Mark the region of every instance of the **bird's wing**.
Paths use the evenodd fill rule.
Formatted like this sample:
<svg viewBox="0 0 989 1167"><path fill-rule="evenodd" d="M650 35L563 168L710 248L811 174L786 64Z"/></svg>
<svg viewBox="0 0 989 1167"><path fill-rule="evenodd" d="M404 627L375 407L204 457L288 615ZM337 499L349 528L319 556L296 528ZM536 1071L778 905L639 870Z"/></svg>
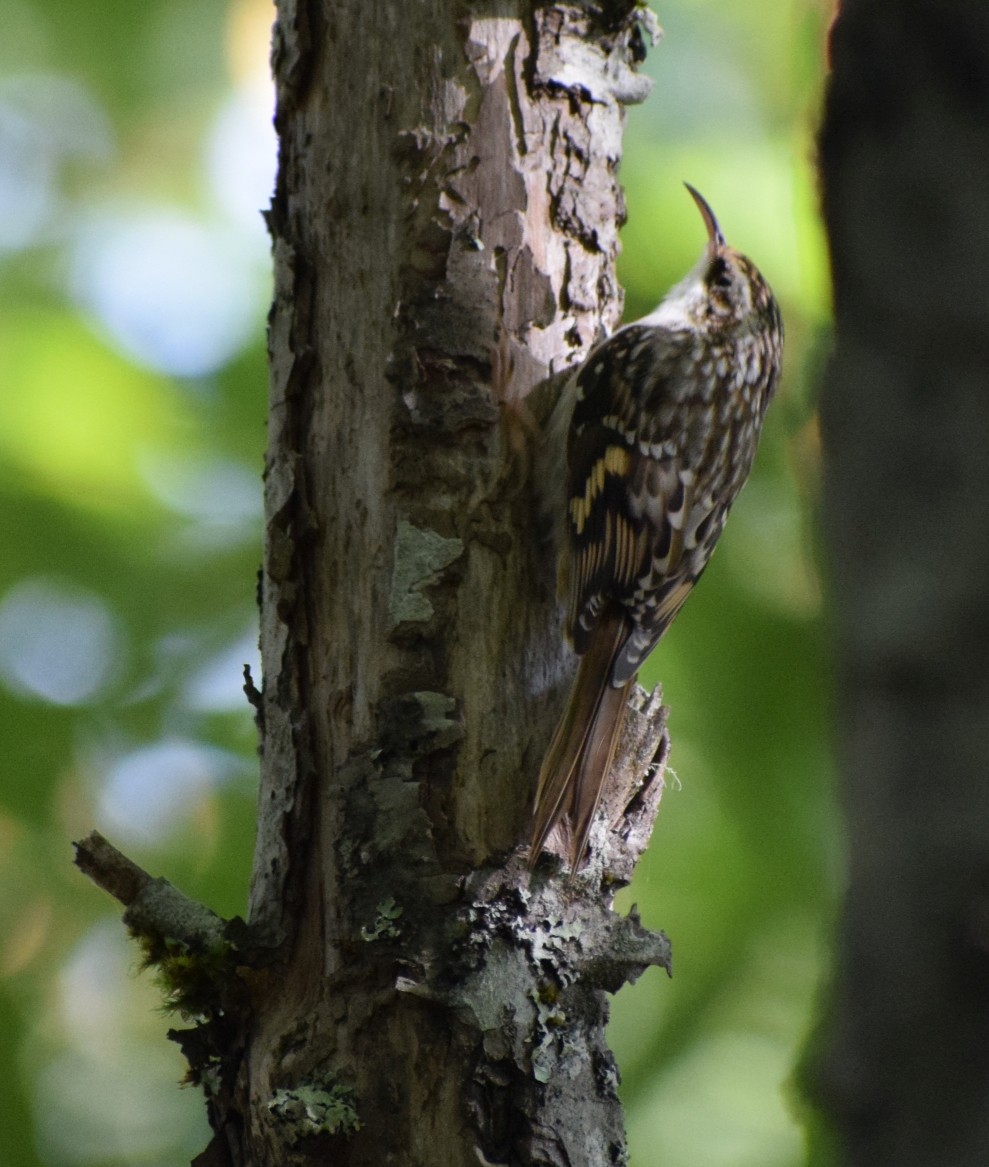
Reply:
<svg viewBox="0 0 989 1167"><path fill-rule="evenodd" d="M695 537L713 500L698 496L697 480L688 460L692 448L703 447L707 434L697 426L683 428L683 406L689 403L690 383L683 370L691 368L690 335L629 326L614 335L594 352L577 376L568 452L567 559L564 574L569 628L577 653L586 652L603 611L613 601L631 614L629 645L617 655L612 684L623 685L669 626L704 565L697 562ZM652 374L647 382L641 381L646 367Z"/></svg>

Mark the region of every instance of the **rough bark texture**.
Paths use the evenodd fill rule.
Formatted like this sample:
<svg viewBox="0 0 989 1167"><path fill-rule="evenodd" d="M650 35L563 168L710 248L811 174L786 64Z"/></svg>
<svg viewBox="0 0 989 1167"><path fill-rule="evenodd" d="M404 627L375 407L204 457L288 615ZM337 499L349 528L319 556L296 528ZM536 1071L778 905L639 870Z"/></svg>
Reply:
<svg viewBox="0 0 989 1167"><path fill-rule="evenodd" d="M263 691L245 677L263 739L259 817L249 922L222 920L138 867L96 834L76 845L79 866L127 907L124 918L189 1028L174 1032L205 1095L215 1135L196 1167L500 1163L592 1167L625 1160L616 1067L605 1044L606 996L653 964L670 966L667 942L609 908L648 840L662 790L667 741L661 697L636 691L586 869L569 881L549 855L530 876L522 847L536 772L574 664L561 642L554 593L554 563L533 484L538 425L558 377L620 313L614 266L623 203L616 176L625 103L644 98L648 86L635 75L646 13L625 0L596 5L450 4L282 0L273 42L282 157L270 221L276 261L262 605Z"/></svg>
<svg viewBox="0 0 989 1167"><path fill-rule="evenodd" d="M821 142L822 171L835 286L836 344L824 398L827 521L841 649L841 749L851 877L840 933L841 959L833 1003L833 1030L815 1065L815 1093L840 1131L846 1164L873 1167L980 1167L989 1161L989 596L989 454L989 149L989 10L983 0L845 0L832 37L833 69Z"/></svg>
<svg viewBox="0 0 989 1167"><path fill-rule="evenodd" d="M588 1165L623 1161L623 1137L614 1066L603 1040L606 992L668 957L665 941L610 913L610 901L646 841L659 797L666 736L658 698L630 722L623 773L611 805L620 831L598 831L592 868L572 885L544 863L531 883L516 845L524 837L535 774L574 663L560 644L552 559L530 480L534 446L523 398L550 374L573 363L621 310L613 269L623 208L617 176L624 103L643 99L648 85L634 74L644 14L627 1L581 5L281 0L274 45L281 169L270 220L276 259L263 602L262 789L250 924L269 951L267 971L250 974L252 1018L210 1096L219 1136L210 1153L241 1164L307 1162L464 1164L479 1161Z"/></svg>

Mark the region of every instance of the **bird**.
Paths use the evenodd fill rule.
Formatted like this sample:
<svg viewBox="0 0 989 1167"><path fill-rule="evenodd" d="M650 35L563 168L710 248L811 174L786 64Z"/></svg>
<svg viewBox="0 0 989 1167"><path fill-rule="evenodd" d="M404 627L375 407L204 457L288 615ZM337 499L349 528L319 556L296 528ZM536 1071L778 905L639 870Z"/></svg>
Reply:
<svg viewBox="0 0 989 1167"><path fill-rule="evenodd" d="M783 320L771 287L750 259L728 245L710 205L693 186L684 183L702 216L708 239L698 263L647 316L622 327L596 346L567 382L547 427L547 470L561 534L558 561L558 592L565 610L564 633L580 659L569 698L541 766L533 810L529 862L534 867L555 828L573 879L586 858L591 828L605 788L623 726L628 697L641 665L669 628L709 561L732 505L751 471L765 413L781 378Z"/></svg>

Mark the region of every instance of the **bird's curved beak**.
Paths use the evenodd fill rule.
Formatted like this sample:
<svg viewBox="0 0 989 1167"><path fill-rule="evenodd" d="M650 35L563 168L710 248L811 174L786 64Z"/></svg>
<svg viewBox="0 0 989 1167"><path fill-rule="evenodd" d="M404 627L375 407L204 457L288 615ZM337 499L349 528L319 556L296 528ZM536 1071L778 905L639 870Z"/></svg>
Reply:
<svg viewBox="0 0 989 1167"><path fill-rule="evenodd" d="M702 195L691 185L685 181L684 185L696 203L707 229L709 238L708 251L713 253L724 247L726 242L713 211Z"/></svg>

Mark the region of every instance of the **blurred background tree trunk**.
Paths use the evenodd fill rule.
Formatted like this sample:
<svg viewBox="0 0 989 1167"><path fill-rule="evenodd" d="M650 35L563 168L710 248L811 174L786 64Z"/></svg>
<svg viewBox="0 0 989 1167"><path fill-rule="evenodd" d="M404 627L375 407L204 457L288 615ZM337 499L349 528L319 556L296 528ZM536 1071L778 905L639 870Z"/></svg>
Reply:
<svg viewBox="0 0 989 1167"><path fill-rule="evenodd" d="M840 964L831 1007L833 1028L814 1068L815 1092L840 1133L844 1164L874 1167L980 1167L989 1161L989 431L989 10L982 0L845 0L831 35L832 73L821 140L821 165L834 280L837 334L823 399L827 527L834 588L833 611L840 643L838 724L851 875L840 930Z"/></svg>

